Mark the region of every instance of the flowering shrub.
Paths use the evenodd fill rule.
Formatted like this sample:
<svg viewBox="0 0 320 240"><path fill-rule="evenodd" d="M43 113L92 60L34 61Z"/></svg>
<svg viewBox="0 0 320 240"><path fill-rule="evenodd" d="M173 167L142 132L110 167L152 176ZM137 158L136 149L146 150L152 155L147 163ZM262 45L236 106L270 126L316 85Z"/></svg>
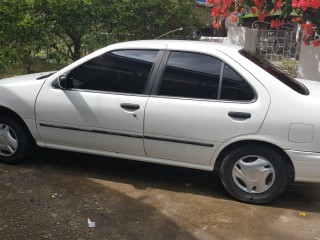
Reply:
<svg viewBox="0 0 320 240"><path fill-rule="evenodd" d="M262 21L273 12L281 12L280 18L287 16L294 12L298 17L291 20L294 22L299 22L302 28L307 33L303 36L303 40L308 46L312 43L315 47L320 46L320 40L319 36L320 32L320 0L233 0L206 0L207 4L211 4L212 6L213 27L217 28L221 27L221 20L226 18L231 15L231 22L237 22L239 17L249 12L253 14L258 14L259 21ZM275 20L271 20L271 27L277 29L284 25L284 19L277 19Z"/></svg>

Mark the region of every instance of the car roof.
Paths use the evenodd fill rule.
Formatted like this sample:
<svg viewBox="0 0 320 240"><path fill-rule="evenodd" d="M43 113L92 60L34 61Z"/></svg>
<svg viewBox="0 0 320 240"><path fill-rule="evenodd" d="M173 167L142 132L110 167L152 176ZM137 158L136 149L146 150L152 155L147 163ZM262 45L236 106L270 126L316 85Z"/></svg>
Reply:
<svg viewBox="0 0 320 240"><path fill-rule="evenodd" d="M233 53L237 52L244 47L229 44L214 42L199 41L189 40L135 40L137 41L133 41L118 43L115 45L124 45L128 47L130 47L130 45L134 45L136 46L142 44L140 45L144 45L153 44L151 45L160 44L167 45L169 50L170 49L174 49L174 46L179 46L179 48L185 48L186 50L190 48L195 48L195 47L200 50L204 50L205 51L209 46L211 49L215 49L226 53Z"/></svg>

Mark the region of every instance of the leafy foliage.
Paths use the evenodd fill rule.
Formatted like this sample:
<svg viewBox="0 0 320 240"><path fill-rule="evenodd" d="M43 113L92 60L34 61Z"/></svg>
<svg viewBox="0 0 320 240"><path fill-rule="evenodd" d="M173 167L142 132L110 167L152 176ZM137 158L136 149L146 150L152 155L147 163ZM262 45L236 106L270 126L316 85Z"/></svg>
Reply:
<svg viewBox="0 0 320 240"><path fill-rule="evenodd" d="M153 39L168 31L182 27L184 28L183 35L188 35L199 25L198 16L195 11L195 2L192 0L179 1L179 5L176 1L170 0L118 0L115 5L118 17L117 20L117 28L115 29L117 33L130 33L131 35L130 39Z"/></svg>
<svg viewBox="0 0 320 240"><path fill-rule="evenodd" d="M104 46L112 42L127 40L155 38L164 33L177 28L184 27L183 35L191 35L193 28L199 26L199 18L195 11L195 1L189 0L74 0L0 0L0 70L18 61L26 63L31 69L34 54L43 52L50 53L50 57L59 62L74 61L80 58L83 52L91 51L98 47ZM104 43L98 46L92 44L98 40Z"/></svg>

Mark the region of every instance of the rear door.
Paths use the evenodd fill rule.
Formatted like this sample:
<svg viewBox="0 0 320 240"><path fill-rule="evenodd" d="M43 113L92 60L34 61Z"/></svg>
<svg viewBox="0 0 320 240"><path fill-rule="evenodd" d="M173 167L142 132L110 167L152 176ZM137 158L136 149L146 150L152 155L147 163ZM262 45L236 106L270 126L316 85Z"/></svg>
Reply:
<svg viewBox="0 0 320 240"><path fill-rule="evenodd" d="M148 156L197 164L208 165L215 149L223 142L236 136L254 133L259 129L267 113L270 101L268 92L250 73L231 58L221 52L212 50L208 53L200 52L195 49L186 51L175 45L175 50L166 53L160 76L159 75L145 110L145 122L144 139L145 149Z"/></svg>

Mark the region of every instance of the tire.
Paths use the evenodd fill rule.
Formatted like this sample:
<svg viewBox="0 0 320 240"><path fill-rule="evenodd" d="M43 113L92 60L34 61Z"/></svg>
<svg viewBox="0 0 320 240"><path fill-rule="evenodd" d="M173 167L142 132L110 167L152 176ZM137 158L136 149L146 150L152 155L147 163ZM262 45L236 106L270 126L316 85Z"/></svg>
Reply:
<svg viewBox="0 0 320 240"><path fill-rule="evenodd" d="M29 155L33 151L34 143L32 138L26 129L22 126L20 122L15 118L11 116L0 116L0 162L4 163L13 164L23 161L25 157Z"/></svg>
<svg viewBox="0 0 320 240"><path fill-rule="evenodd" d="M282 193L286 187L288 182L288 169L280 154L274 150L260 145L248 145L234 149L225 157L221 165L220 176L222 183L227 191L235 198L243 202L254 203L266 203L272 201Z"/></svg>

